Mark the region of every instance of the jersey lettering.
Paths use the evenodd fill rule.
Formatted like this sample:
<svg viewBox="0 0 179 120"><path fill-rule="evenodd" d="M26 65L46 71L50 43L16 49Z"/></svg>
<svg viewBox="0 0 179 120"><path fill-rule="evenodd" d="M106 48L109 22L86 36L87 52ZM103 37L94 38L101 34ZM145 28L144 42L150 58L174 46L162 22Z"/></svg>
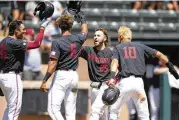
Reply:
<svg viewBox="0 0 179 120"><path fill-rule="evenodd" d="M5 45L0 45L0 59L4 59L2 60L6 59L7 55L7 49Z"/></svg>
<svg viewBox="0 0 179 120"><path fill-rule="evenodd" d="M74 43L72 44L70 44L70 56L73 58L75 58L77 54L76 48L76 44Z"/></svg>
<svg viewBox="0 0 179 120"><path fill-rule="evenodd" d="M104 64L100 65L100 72L108 72L108 65Z"/></svg>
<svg viewBox="0 0 179 120"><path fill-rule="evenodd" d="M123 48L124 52L124 58L127 59L132 58L130 59L135 59L136 57L136 47L132 46L134 47L125 47Z"/></svg>

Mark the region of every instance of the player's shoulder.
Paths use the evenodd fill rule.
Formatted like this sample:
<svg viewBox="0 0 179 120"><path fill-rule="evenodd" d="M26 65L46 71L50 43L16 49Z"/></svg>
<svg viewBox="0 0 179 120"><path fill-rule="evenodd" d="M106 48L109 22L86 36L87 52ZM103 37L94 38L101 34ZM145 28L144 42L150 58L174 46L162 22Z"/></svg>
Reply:
<svg viewBox="0 0 179 120"><path fill-rule="evenodd" d="M94 47L90 46L82 46L82 49L87 52L89 52L87 53L91 52L89 53L94 52Z"/></svg>
<svg viewBox="0 0 179 120"><path fill-rule="evenodd" d="M110 52L114 51L113 50L113 48L111 47L105 47L105 49L103 50Z"/></svg>
<svg viewBox="0 0 179 120"><path fill-rule="evenodd" d="M86 39L87 35L86 33L82 32L75 34L71 34L74 36L80 39Z"/></svg>
<svg viewBox="0 0 179 120"><path fill-rule="evenodd" d="M111 47L106 47L104 50L105 53L109 55L112 55L113 53L112 54L113 48Z"/></svg>
<svg viewBox="0 0 179 120"><path fill-rule="evenodd" d="M63 41L62 40L53 40L52 42L52 46L56 45L54 46L59 45L61 44L59 43Z"/></svg>
<svg viewBox="0 0 179 120"><path fill-rule="evenodd" d="M87 49L92 50L94 48L91 46L82 46L83 49Z"/></svg>

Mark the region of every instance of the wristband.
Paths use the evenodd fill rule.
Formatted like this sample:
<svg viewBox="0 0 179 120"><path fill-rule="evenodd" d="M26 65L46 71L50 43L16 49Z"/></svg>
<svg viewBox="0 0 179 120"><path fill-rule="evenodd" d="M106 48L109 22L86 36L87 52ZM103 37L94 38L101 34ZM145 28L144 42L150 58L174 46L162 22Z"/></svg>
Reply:
<svg viewBox="0 0 179 120"><path fill-rule="evenodd" d="M43 80L47 81L51 75L51 73L47 72Z"/></svg>
<svg viewBox="0 0 179 120"><path fill-rule="evenodd" d="M116 72L112 71L111 71L110 75L110 79L114 79L116 74Z"/></svg>

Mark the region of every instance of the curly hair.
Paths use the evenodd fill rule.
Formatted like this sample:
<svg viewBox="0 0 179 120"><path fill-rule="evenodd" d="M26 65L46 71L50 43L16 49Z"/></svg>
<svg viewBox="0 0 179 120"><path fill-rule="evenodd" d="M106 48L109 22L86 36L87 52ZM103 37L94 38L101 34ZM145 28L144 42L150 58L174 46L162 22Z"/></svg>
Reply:
<svg viewBox="0 0 179 120"><path fill-rule="evenodd" d="M56 23L59 27L60 29L61 27L62 31L70 30L71 29L73 24L73 20L72 16L67 14L64 14L62 15L58 18L56 19Z"/></svg>
<svg viewBox="0 0 179 120"><path fill-rule="evenodd" d="M96 32L97 31L102 31L103 33L106 37L105 46L107 46L109 41L108 40L108 31L106 29L102 28L98 28L94 31Z"/></svg>

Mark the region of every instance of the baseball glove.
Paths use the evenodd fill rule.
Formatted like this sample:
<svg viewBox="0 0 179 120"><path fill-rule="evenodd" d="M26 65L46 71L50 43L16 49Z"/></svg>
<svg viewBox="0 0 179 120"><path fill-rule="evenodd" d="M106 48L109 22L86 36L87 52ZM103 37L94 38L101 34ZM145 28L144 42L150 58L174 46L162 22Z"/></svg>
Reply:
<svg viewBox="0 0 179 120"><path fill-rule="evenodd" d="M3 92L0 87L0 96L4 96Z"/></svg>

